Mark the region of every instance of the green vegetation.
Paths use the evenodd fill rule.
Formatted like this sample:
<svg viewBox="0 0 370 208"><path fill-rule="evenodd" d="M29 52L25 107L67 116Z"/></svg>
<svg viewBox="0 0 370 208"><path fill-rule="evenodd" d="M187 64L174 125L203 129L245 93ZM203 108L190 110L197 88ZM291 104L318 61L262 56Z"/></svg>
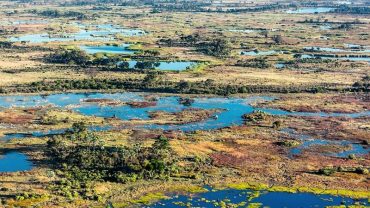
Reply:
<svg viewBox="0 0 370 208"><path fill-rule="evenodd" d="M267 62L267 58L266 58L260 57L262 58L257 58L249 60L238 60L236 64L238 66L246 67L257 68L264 69L272 67L270 66L272 65Z"/></svg>
<svg viewBox="0 0 370 208"><path fill-rule="evenodd" d="M64 11L48 9L46 10L40 11L32 10L31 13L37 13L37 14L42 16L54 18L67 17L72 17L77 19L78 20L82 20L90 18L85 14L81 12L73 11Z"/></svg>
<svg viewBox="0 0 370 208"><path fill-rule="evenodd" d="M228 39L216 38L202 37L201 35L197 34L192 34L194 35L181 36L180 38L176 39L161 39L158 44L164 44L170 47L179 46L195 47L197 50L203 53L212 56L221 57L226 57L230 55L231 51L231 44Z"/></svg>
<svg viewBox="0 0 370 208"><path fill-rule="evenodd" d="M354 90L356 91L369 92L370 90L370 76L368 75L364 77L363 77L361 81L357 82L356 81L353 85Z"/></svg>
<svg viewBox="0 0 370 208"><path fill-rule="evenodd" d="M250 114L246 114L242 116L245 121L248 122L254 123L258 122L265 121L269 115L266 113L262 111L256 110L258 111L255 111Z"/></svg>
<svg viewBox="0 0 370 208"><path fill-rule="evenodd" d="M348 172L367 175L369 174L369 169L365 167L344 167L338 166L340 167L330 167L322 168L317 171L317 174L328 176L330 176L338 172Z"/></svg>
<svg viewBox="0 0 370 208"><path fill-rule="evenodd" d="M151 91L171 93L200 94L214 94L227 96L228 95L240 93L293 93L306 92L313 93L333 91L349 91L356 90L351 88L345 89L333 87L332 85L304 86L277 86L241 85L219 84L210 79L204 81L194 82L183 81L175 82L164 80L162 76L163 72L158 71L148 72L144 79L94 79L96 78L77 80L62 80L34 82L28 85L19 86L1 89L4 92L40 92L55 91L78 90L114 90L118 89Z"/></svg>
<svg viewBox="0 0 370 208"><path fill-rule="evenodd" d="M86 127L83 123L74 123L72 131L64 135L56 136L48 141L49 156L56 164L55 168L59 170L59 176L63 178L54 189L69 198L78 196L89 197L89 190L85 189L92 181L107 181L123 183L132 182L143 179L158 179L167 180L171 175L179 171L176 165L176 157L169 144L168 139L162 136L156 138L152 146L146 147L138 144L131 147L109 147L104 144L103 139L93 133L88 131ZM91 199L98 199L98 196L93 195Z"/></svg>
<svg viewBox="0 0 370 208"><path fill-rule="evenodd" d="M46 57L46 61L50 62L51 63L73 64L83 65L87 65L89 63L90 59L90 58L84 51L76 49L72 49L68 50L61 50L57 51L53 54L49 55L51 56Z"/></svg>

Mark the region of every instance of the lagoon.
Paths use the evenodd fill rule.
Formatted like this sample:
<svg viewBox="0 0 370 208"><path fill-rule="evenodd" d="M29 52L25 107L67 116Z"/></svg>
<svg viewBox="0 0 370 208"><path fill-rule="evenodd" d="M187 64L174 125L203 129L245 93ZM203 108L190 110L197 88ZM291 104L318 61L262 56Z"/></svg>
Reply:
<svg viewBox="0 0 370 208"><path fill-rule="evenodd" d="M10 172L27 171L32 169L32 163L29 161L28 160L26 155L22 153L14 151L13 152L9 152L4 155L0 155L0 172Z"/></svg>

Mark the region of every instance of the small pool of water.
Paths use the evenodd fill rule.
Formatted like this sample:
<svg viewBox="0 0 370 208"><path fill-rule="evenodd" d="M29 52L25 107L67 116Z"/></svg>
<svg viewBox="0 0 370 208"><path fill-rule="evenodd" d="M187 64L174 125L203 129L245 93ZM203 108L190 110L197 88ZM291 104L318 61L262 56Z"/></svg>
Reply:
<svg viewBox="0 0 370 208"><path fill-rule="evenodd" d="M349 53L353 52L358 53L366 53L370 52L370 49L363 48L359 48L355 49L355 48L344 49L329 47L306 47L302 48L306 51L319 52L345 52Z"/></svg>
<svg viewBox="0 0 370 208"><path fill-rule="evenodd" d="M245 33L251 33L264 31L261 29L232 29L228 31L230 31L230 32Z"/></svg>
<svg viewBox="0 0 370 208"><path fill-rule="evenodd" d="M346 50L336 48L324 47L304 47L303 49L307 51L315 51L330 52L346 52Z"/></svg>
<svg viewBox="0 0 370 208"><path fill-rule="evenodd" d="M91 41L108 41L115 40L115 35L130 36L140 36L145 34L144 30L121 28L122 27L107 24L97 25L85 25L79 24L80 31L76 33L70 33L54 35L46 33L36 34L29 34L20 36L12 37L9 40L13 42L21 42L21 41L33 43L59 42L70 41L90 40Z"/></svg>
<svg viewBox="0 0 370 208"><path fill-rule="evenodd" d="M356 113L335 113L315 112L291 112L279 109L263 108L259 108L256 110L260 110L263 111L272 115L285 116L299 116L318 117L345 117L356 118L364 116L370 116L370 111L364 111Z"/></svg>
<svg viewBox="0 0 370 208"><path fill-rule="evenodd" d="M361 61L370 62L370 57L335 57L321 56L317 56L306 54L305 54L301 56L302 59L306 59L304 58L310 59L319 58L323 59L340 60L357 61Z"/></svg>
<svg viewBox="0 0 370 208"><path fill-rule="evenodd" d="M21 20L7 19L3 19L5 20L0 20L0 26L4 26L27 25L45 24L49 23L48 22L48 20L42 19L25 19Z"/></svg>
<svg viewBox="0 0 370 208"><path fill-rule="evenodd" d="M21 20L11 21L11 24L14 25L25 25L40 24L47 24L48 22L48 20L42 19L30 19L28 20Z"/></svg>
<svg viewBox="0 0 370 208"><path fill-rule="evenodd" d="M334 10L334 8L326 7L308 7L306 8L301 8L294 10L289 10L285 13L292 14L310 14L321 13L325 13L330 12Z"/></svg>
<svg viewBox="0 0 370 208"><path fill-rule="evenodd" d="M323 195L318 195L310 193L298 193L276 192L260 191L255 195L256 191L248 190L224 189L226 190L214 190L189 196L187 195L176 195L168 199L161 200L149 206L142 206L145 207L151 207L155 208L164 207L178 208L186 206L191 207L204 207L211 208L222 207L220 203L225 202L227 207L250 207L260 207L283 208L308 208L321 207L345 205L352 205L357 202L363 205L369 205L367 199L356 200L346 197L322 194ZM256 206L258 204L261 206Z"/></svg>
<svg viewBox="0 0 370 208"><path fill-rule="evenodd" d="M161 61L159 62L153 62L152 64L152 68L160 70L177 71L181 71L189 69L196 65L196 62L177 61L169 62L165 62ZM131 68L135 68L136 64L137 66L138 61L129 61L129 67Z"/></svg>
<svg viewBox="0 0 370 208"><path fill-rule="evenodd" d="M275 68L279 69L283 69L286 65L287 64L281 63L276 63L275 66Z"/></svg>
<svg viewBox="0 0 370 208"><path fill-rule="evenodd" d="M331 156L335 157L346 158L353 154L354 155L361 156L366 155L370 153L370 149L360 144L349 142L351 141L344 141L346 140L338 141L324 139L320 139L314 138L308 135L300 134L296 132L292 129L283 129L282 131L288 134L293 137L298 139L301 143L299 146L291 148L290 152L290 156L299 155L305 150L309 149L310 147L317 146L325 146L327 145L340 146L344 148L343 151L328 153L323 153L323 155Z"/></svg>
<svg viewBox="0 0 370 208"><path fill-rule="evenodd" d="M0 155L0 172L10 172L27 171L32 169L32 163L30 162L25 154L19 152L13 151L14 152L9 152L4 155Z"/></svg>
<svg viewBox="0 0 370 208"><path fill-rule="evenodd" d="M254 56L262 56L271 55L279 53L283 53L281 51L271 50L267 51L243 51L240 53L241 55Z"/></svg>
<svg viewBox="0 0 370 208"><path fill-rule="evenodd" d="M71 129L66 128L64 129L54 129L46 131L33 131L21 133L9 133L2 137L0 137L0 141L4 141L6 142L12 139L18 139L34 137L44 137L56 135L65 133L66 132ZM90 129L88 130L97 132L98 131L107 131L112 129L112 126L108 126L110 125L106 126L91 126L87 128Z"/></svg>
<svg viewBox="0 0 370 208"><path fill-rule="evenodd" d="M129 47L132 45L130 44L124 44L117 46L109 45L93 46L83 45L85 46L80 46L80 48L89 54L103 53L120 54L134 54L135 52L134 50L130 50Z"/></svg>
<svg viewBox="0 0 370 208"><path fill-rule="evenodd" d="M354 49L362 47L361 45L355 44L345 43L344 46L348 48Z"/></svg>
<svg viewBox="0 0 370 208"><path fill-rule="evenodd" d="M325 24L326 25L321 25L318 27L322 30L329 30L333 28L331 25Z"/></svg>

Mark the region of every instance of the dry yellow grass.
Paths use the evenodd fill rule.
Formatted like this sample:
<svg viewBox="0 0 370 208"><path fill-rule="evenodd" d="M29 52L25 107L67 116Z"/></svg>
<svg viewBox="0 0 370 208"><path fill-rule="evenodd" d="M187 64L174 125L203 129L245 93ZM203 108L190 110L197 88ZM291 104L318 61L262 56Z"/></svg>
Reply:
<svg viewBox="0 0 370 208"><path fill-rule="evenodd" d="M204 157L209 154L213 152L229 152L233 151L233 148L229 147L226 145L222 143L218 143L209 141L191 142L175 140L176 141L171 141L171 145L175 152L181 156L192 155L202 157Z"/></svg>
<svg viewBox="0 0 370 208"><path fill-rule="evenodd" d="M360 95L356 96L351 94L347 95L330 94L326 93L326 94L321 93L319 94L303 94L285 95L281 95L280 98L264 105L266 107L278 108L286 110L294 111L323 112L336 112L349 113L360 112L370 109L366 98Z"/></svg>
<svg viewBox="0 0 370 208"><path fill-rule="evenodd" d="M315 84L329 83L334 84L345 84L350 85L361 78L361 74L350 76L346 73L335 72L313 73L305 73L287 70L279 71L274 69L266 70L227 66L221 66L206 70L205 73L195 75L191 74L183 74L185 73L175 74L175 73L168 75L169 79L178 81L182 80L193 81L203 81L207 79L212 79L219 83L227 84L258 85L280 85L284 86L288 85Z"/></svg>

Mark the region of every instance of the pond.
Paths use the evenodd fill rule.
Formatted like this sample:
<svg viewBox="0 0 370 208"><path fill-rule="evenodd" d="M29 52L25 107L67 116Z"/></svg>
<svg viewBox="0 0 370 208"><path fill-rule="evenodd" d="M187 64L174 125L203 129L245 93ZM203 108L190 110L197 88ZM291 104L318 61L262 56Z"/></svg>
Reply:
<svg viewBox="0 0 370 208"><path fill-rule="evenodd" d="M286 65L287 64L281 63L276 63L275 66L275 68L279 69L283 69Z"/></svg>
<svg viewBox="0 0 370 208"><path fill-rule="evenodd" d="M370 46L361 45L355 44L344 44L345 47L351 49L351 51L356 51L366 53L370 53Z"/></svg>
<svg viewBox="0 0 370 208"><path fill-rule="evenodd" d="M315 51L330 52L346 52L346 50L336 48L324 47L304 47L303 49L306 51Z"/></svg>
<svg viewBox="0 0 370 208"><path fill-rule="evenodd" d="M77 26L80 28L80 31L76 33L54 34L43 33L39 34L30 34L24 35L17 37L11 37L9 41L16 42L21 42L21 41L33 43L59 42L70 41L79 41L83 40L94 41L111 41L116 39L116 35L129 36L140 36L145 34L145 31L137 29L130 29L122 28L118 26L102 24L103 25L81 25L81 24Z"/></svg>
<svg viewBox="0 0 370 208"><path fill-rule="evenodd" d="M48 22L48 20L42 19L29 19L27 20L21 20L11 21L11 24L14 25L25 25L40 24L47 24Z"/></svg>
<svg viewBox="0 0 370 208"><path fill-rule="evenodd" d="M141 63L145 63L146 66L145 69L150 69L150 68L159 70L170 71L183 71L189 69L193 67L198 64L196 62L186 61L172 61L168 62L162 61L158 61L160 62L138 62ZM129 65L129 68L133 69L134 68L139 68L141 67L137 67L138 61L131 60L133 61L128 61Z"/></svg>
<svg viewBox="0 0 370 208"><path fill-rule="evenodd" d="M230 31L230 32L245 33L251 33L265 31L261 29L232 29L228 31Z"/></svg>
<svg viewBox="0 0 370 208"><path fill-rule="evenodd" d="M325 59L340 60L357 61L359 61L370 62L370 57L344 57L346 56L338 57L329 56L323 55L325 56L319 56L307 54L305 54L301 56L302 59L306 59L304 58L311 59L318 58L318 59L322 58L320 59Z"/></svg>
<svg viewBox="0 0 370 208"><path fill-rule="evenodd" d="M260 191L246 190L226 189L224 190L210 190L204 193L189 195L175 195L168 199L161 200L149 206L142 206L145 207L150 207L154 208L165 207L177 208L184 207L205 207L209 208L218 207L260 207L283 208L308 208L321 207L345 205L354 205L355 203L359 203L363 205L369 205L369 202L365 199L357 200L345 197L323 194L318 195L311 193L298 193L278 192Z"/></svg>
<svg viewBox="0 0 370 208"><path fill-rule="evenodd" d="M0 155L0 172L9 172L26 171L31 170L33 165L32 164L28 159L26 155L22 153L14 151L12 152L5 153L5 155Z"/></svg>
<svg viewBox="0 0 370 208"><path fill-rule="evenodd" d="M0 137L0 141L4 141L6 142L12 139L18 139L34 137L43 137L56 135L65 133L66 132L71 129L51 129L53 130L40 131L36 131L21 133L7 133L2 137ZM107 131L111 129L113 128L110 126L90 126L87 128L91 131Z"/></svg>
<svg viewBox="0 0 370 208"><path fill-rule="evenodd" d="M292 14L310 14L321 13L325 13L329 12L334 11L334 8L326 7L308 7L306 8L301 8L294 10L289 10L285 13Z"/></svg>
<svg viewBox="0 0 370 208"><path fill-rule="evenodd" d="M302 48L306 51L319 52L346 52L350 53L351 52L362 53L366 53L370 52L370 49L368 49L361 47L356 48L352 47L346 50L346 49L335 48L331 47L318 47L312 46L314 47L306 47Z"/></svg>
<svg viewBox="0 0 370 208"><path fill-rule="evenodd" d="M344 46L348 48L355 49L357 49L363 47L363 46L356 44L345 43Z"/></svg>
<svg viewBox="0 0 370 208"><path fill-rule="evenodd" d="M194 102L190 105L184 105L179 102L179 97L175 96L167 96L155 95L156 102L156 106L151 106L139 108L128 105L116 105L112 106L106 105L102 105L92 102L83 102L87 99L112 99L116 101L127 102L139 102L148 101L145 97L152 94L144 93L126 92L124 93L75 93L55 94L40 96L42 95L22 95L0 96L0 107L8 108L13 107L30 107L50 105L66 109L71 109L84 115L104 117L107 118L116 117L123 120L138 119L149 119L149 112L154 111L179 112L183 110L191 108L210 109L223 109L223 111L215 114L218 119L212 118L197 122L179 125L156 125L138 126L142 128L147 128L171 130L179 130L188 131L217 129L224 127L242 125L243 123L242 114L251 113L256 110L261 110L273 115L300 116L319 116L323 117L334 116L344 116L351 117L370 116L370 111L365 111L358 113L353 113L349 114L343 113L318 113L292 112L276 109L270 109L256 108L251 105L257 101L270 101L275 98L267 96L254 96L246 98L242 98L234 97L230 98L220 97L198 97L193 99Z"/></svg>
<svg viewBox="0 0 370 208"><path fill-rule="evenodd" d="M319 28L322 30L329 30L333 28L331 25L325 24L324 25L320 25Z"/></svg>
<svg viewBox="0 0 370 208"><path fill-rule="evenodd" d="M120 54L134 54L136 50L132 50L128 48L133 44L122 44L117 46L113 45L108 45L94 46L90 46L86 45L80 46L80 48L89 54L103 53Z"/></svg>
<svg viewBox="0 0 370 208"><path fill-rule="evenodd" d="M243 51L240 53L241 55L254 56L262 56L271 55L279 53L283 53L280 51L273 50L265 51L259 51L255 50L253 51Z"/></svg>
<svg viewBox="0 0 370 208"><path fill-rule="evenodd" d="M17 20L9 19L5 19L0 21L0 26L4 26L17 25L28 25L43 24L47 24L48 22L48 20L42 19L29 19Z"/></svg>
<svg viewBox="0 0 370 208"><path fill-rule="evenodd" d="M339 151L333 152L321 153L324 155L342 158L347 158L351 155L362 156L366 155L370 153L370 149L363 145L357 143L353 143L349 141L343 140L336 141L326 139L322 139L314 138L308 135L298 133L292 129L286 128L288 129L283 129L282 132L284 132L293 137L299 140L301 143L299 146L291 148L289 157L293 157L295 155L299 155L305 150L309 149L310 147L321 146L338 146L342 148L344 148Z"/></svg>
<svg viewBox="0 0 370 208"><path fill-rule="evenodd" d="M364 111L356 113L335 113L315 112L292 112L279 109L263 108L259 108L257 109L272 115L283 116L294 116L321 117L345 117L356 118L364 116L370 116L370 111Z"/></svg>

